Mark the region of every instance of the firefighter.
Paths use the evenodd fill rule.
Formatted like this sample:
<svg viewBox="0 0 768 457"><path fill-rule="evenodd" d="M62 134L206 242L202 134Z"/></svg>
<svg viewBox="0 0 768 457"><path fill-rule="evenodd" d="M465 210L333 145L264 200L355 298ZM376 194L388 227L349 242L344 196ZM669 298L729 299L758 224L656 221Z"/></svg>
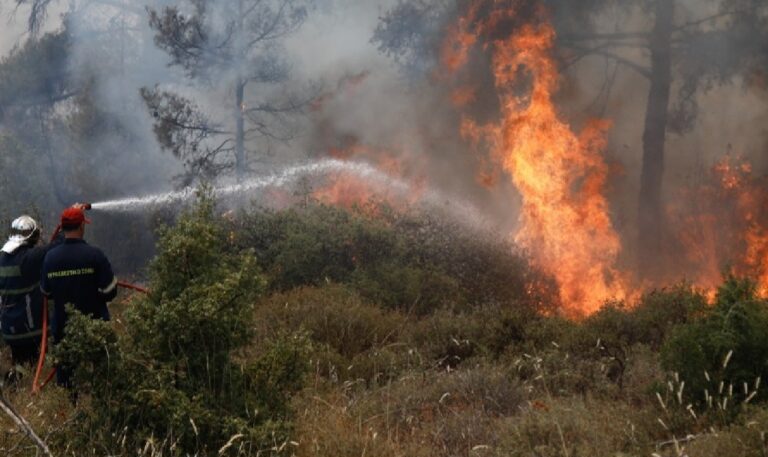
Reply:
<svg viewBox="0 0 768 457"><path fill-rule="evenodd" d="M54 309L51 321L51 332L55 343L61 342L66 330L66 305L70 304L79 311L95 319L109 320L110 316L107 303L116 297L117 289L117 280L113 273L110 263L101 250L86 243L83 239L86 224L91 223L85 216L82 205L76 205L63 211L61 218L61 227L64 237L63 242L49 251L46 255L43 262L41 281L42 292L49 297ZM57 384L70 387L70 371L73 367L59 367L57 369Z"/></svg>
<svg viewBox="0 0 768 457"><path fill-rule="evenodd" d="M15 219L11 225L11 234L0 251L0 329L3 339L11 349L12 362L15 367L6 375L11 380L16 380L19 373L16 366L32 364L37 360L40 345L42 329L43 299L39 286L42 265L45 254L61 240L57 239L49 245L38 245L41 232L37 222L30 216L24 215Z"/></svg>

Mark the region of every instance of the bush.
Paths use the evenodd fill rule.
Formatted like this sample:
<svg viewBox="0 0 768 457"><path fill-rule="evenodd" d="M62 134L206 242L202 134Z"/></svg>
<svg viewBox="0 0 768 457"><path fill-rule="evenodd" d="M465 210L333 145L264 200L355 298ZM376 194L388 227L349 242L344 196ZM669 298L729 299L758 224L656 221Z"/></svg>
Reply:
<svg viewBox="0 0 768 457"><path fill-rule="evenodd" d="M766 400L766 394L755 390L759 378L768 380L768 302L756 298L755 284L749 280L729 277L718 291L715 305L698 319L678 328L664 346L662 353L663 366L667 369L679 373L680 378L686 382L685 395L690 401L712 407L710 398L714 397L714 403L727 399L732 404L744 401L752 394L751 401Z"/></svg>
<svg viewBox="0 0 768 457"><path fill-rule="evenodd" d="M261 302L256 312L257 333L266 338L284 332L306 332L313 344L313 359L318 373L334 381L353 381L361 379L367 382L383 382L414 362L401 340L407 323L405 316L396 311L386 310L365 301L354 291L342 285L332 284L321 288L303 287L290 292L274 294Z"/></svg>
<svg viewBox="0 0 768 457"><path fill-rule="evenodd" d="M149 441L162 443L160 452L213 454L232 439L238 441L229 454L239 454L238 449L263 450L287 440L290 417L287 405L291 395L302 387L302 381L308 367L309 342L299 334L275 334L248 355L244 350L253 339L254 305L264 285L251 253L222 254L225 237L216 218L211 198L203 193L195 209L181 216L176 226L162 230L157 257L151 265L151 294L134 302L125 315L126 334L118 335L110 324L74 314L66 337L56 350L59 361L75 367L75 384L79 392L89 396L91 404L84 425L99 432L96 441L109 454L140 448Z"/></svg>
<svg viewBox="0 0 768 457"><path fill-rule="evenodd" d="M607 377L616 383L619 387L623 387L626 372L637 347L659 350L671 332L676 328L694 320L706 311L706 298L688 284L681 284L668 289L655 290L644 295L634 309L623 302L606 303L599 311L585 319L578 327L563 335L565 348L579 357L597 360L604 364Z"/></svg>
<svg viewBox="0 0 768 457"><path fill-rule="evenodd" d="M673 329L677 326L692 322L706 312L708 307L706 297L699 291L694 288L689 284L683 283L671 288L653 291L644 295L638 305L631 312L631 319L637 329L635 333L635 341L649 346L654 349L659 350Z"/></svg>
<svg viewBox="0 0 768 457"><path fill-rule="evenodd" d="M467 309L474 305L493 303L515 304L533 309L550 308L556 304L552 297L556 296L552 284L529 266L526 259L505 242L473 232L457 224L423 213L396 213L383 206L374 211L352 211L311 203L307 207L278 211L258 211L242 214L233 221L231 229L237 250L253 249L268 275L272 290L283 291L306 285L318 286L328 282L348 284L370 302L422 316L441 308Z"/></svg>
<svg viewBox="0 0 768 457"><path fill-rule="evenodd" d="M650 455L654 448L649 441L654 437L653 428L658 425L655 418L626 404L574 397L541 401L534 403L534 407L514 420L507 421L498 428L501 439L496 448L496 455L521 457L526 456L611 456Z"/></svg>
<svg viewBox="0 0 768 457"><path fill-rule="evenodd" d="M260 302L257 312L257 327L262 334L271 336L282 331L295 332L305 330L315 343L326 346L346 358L351 358L372 349L398 340L406 319L398 313L385 310L363 301L357 293L341 285L328 285L322 288L302 287L286 293L275 294Z"/></svg>
<svg viewBox="0 0 768 457"><path fill-rule="evenodd" d="M730 456L753 457L763 457L768 454L768 443L766 431L768 431L768 411L764 410L749 411L741 422L715 434L705 434L687 444L686 448L688 455L694 455L698 457L717 457Z"/></svg>

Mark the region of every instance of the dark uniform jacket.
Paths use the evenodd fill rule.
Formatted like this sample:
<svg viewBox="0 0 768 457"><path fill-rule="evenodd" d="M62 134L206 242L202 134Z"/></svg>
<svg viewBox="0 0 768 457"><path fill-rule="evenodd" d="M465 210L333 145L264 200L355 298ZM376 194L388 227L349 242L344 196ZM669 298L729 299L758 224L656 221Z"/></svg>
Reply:
<svg viewBox="0 0 768 457"><path fill-rule="evenodd" d="M21 246L11 254L0 252L0 329L3 338L9 345L19 345L38 344L42 330L42 305L43 297L40 290L40 276L43 260L49 250L59 244L60 239L49 245L39 246Z"/></svg>
<svg viewBox="0 0 768 457"><path fill-rule="evenodd" d="M109 320L109 312L106 304L115 297L117 292L117 280L105 255L98 248L88 245L83 239L65 239L63 243L52 249L45 256L42 269L41 288L44 294L48 295L53 305L54 311L51 321L51 329L55 341L59 341L63 336L66 319L65 304L71 304L79 311L94 318Z"/></svg>

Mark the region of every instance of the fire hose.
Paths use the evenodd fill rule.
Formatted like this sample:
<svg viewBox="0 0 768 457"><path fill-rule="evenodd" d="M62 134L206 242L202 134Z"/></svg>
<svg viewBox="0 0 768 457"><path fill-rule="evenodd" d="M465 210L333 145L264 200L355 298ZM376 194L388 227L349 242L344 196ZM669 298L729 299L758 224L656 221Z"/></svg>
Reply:
<svg viewBox="0 0 768 457"><path fill-rule="evenodd" d="M56 373L56 367L53 368L41 384L39 382L46 356L47 349L48 329L48 297L44 295L43 302L42 335L40 353L32 387L32 393L36 394L50 382ZM118 281L117 286L147 294L150 292L146 289L123 281Z"/></svg>
<svg viewBox="0 0 768 457"><path fill-rule="evenodd" d="M56 373L56 367L54 367L42 383L39 382L46 356L47 349L48 329L48 297L44 295L43 300L42 331L40 352L32 387L32 393L36 394L50 382ZM149 293L148 289L123 281L118 281L116 286L135 291L145 294ZM51 243L57 238L62 228L60 223L52 234ZM83 209L90 209L91 204L83 204Z"/></svg>

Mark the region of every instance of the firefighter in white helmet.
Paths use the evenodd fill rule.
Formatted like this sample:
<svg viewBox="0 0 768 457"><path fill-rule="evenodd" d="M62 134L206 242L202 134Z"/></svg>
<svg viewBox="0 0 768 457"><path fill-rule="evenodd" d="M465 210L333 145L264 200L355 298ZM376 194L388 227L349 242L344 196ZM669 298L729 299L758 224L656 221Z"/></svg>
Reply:
<svg viewBox="0 0 768 457"><path fill-rule="evenodd" d="M47 245L39 244L41 231L36 221L31 216L23 215L12 221L10 237L0 250L0 332L4 341L10 346L14 368L9 374L10 379L16 379L18 372L16 365L33 364L38 356L42 332L43 296L40 290L40 276L44 257L51 248L60 243L60 238Z"/></svg>

